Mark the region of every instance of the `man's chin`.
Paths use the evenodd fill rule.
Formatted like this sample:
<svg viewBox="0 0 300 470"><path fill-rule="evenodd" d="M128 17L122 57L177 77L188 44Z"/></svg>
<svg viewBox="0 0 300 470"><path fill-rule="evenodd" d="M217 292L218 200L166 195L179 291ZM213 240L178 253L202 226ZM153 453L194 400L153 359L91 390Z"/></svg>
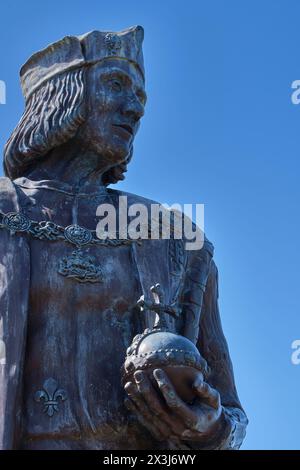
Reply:
<svg viewBox="0 0 300 470"><path fill-rule="evenodd" d="M105 160L105 162L108 168L111 168L117 165L124 163L127 159L128 156L130 152L130 149L126 148L125 150L125 148L119 149L121 148L116 148L106 152L104 156L102 152L98 154L101 161Z"/></svg>
<svg viewBox="0 0 300 470"><path fill-rule="evenodd" d="M130 152L130 146L126 145L119 145L121 146L116 146L116 147L112 149L109 155L109 161L113 163L114 165L123 163L124 162L125 162Z"/></svg>

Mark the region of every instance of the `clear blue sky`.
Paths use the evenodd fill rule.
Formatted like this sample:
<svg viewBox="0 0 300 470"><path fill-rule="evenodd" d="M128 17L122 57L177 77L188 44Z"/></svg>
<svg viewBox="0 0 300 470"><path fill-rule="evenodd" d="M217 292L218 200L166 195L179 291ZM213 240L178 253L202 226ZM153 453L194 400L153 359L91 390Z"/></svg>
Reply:
<svg viewBox="0 0 300 470"><path fill-rule="evenodd" d="M34 0L7 2L1 2L0 58L0 79L7 83L7 104L0 106L0 142L1 148L22 113L23 103L18 81L18 69L30 54L67 34L80 34L93 29L118 30L138 23L145 27L144 49L147 75L148 106L135 147L135 155L126 180L119 188L164 202L205 203L206 234L215 246L215 257L220 273L220 304L224 330L230 346L239 394L250 420L244 449L300 449L299 425L300 415L300 366L291 365L291 341L300 338L300 319L299 278L300 261L299 238L300 107L291 103L291 82L300 78L300 3L296 0L232 0L220 1L186 0L112 1L95 0L77 1L52 0L42 3Z"/></svg>

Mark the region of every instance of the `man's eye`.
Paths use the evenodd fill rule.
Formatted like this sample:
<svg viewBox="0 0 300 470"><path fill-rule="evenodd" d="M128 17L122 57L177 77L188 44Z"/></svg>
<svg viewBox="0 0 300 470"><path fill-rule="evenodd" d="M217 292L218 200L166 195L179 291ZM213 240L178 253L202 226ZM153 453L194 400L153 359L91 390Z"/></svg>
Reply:
<svg viewBox="0 0 300 470"><path fill-rule="evenodd" d="M117 80L112 80L111 83L111 87L113 91L120 92L122 89L122 84Z"/></svg>
<svg viewBox="0 0 300 470"><path fill-rule="evenodd" d="M143 96L139 96L139 99L143 106L145 106L146 102L146 98Z"/></svg>
<svg viewBox="0 0 300 470"><path fill-rule="evenodd" d="M137 93L137 96L139 100L142 104L144 107L146 103L146 98L144 94L142 93Z"/></svg>

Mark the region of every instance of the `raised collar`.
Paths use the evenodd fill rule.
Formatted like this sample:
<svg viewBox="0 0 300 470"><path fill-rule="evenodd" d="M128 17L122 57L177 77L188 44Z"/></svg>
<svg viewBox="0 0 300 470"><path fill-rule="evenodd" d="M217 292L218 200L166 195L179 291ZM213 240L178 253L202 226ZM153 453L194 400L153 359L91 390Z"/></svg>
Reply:
<svg viewBox="0 0 300 470"><path fill-rule="evenodd" d="M20 187L23 187L29 189L43 189L56 191L64 193L70 195L80 197L88 197L96 195L103 195L107 194L107 187L103 186L94 183L92 184L88 184L82 188L75 187L65 182L56 180L46 180L34 181L29 179L25 177L22 177L15 180L14 179L14 183Z"/></svg>

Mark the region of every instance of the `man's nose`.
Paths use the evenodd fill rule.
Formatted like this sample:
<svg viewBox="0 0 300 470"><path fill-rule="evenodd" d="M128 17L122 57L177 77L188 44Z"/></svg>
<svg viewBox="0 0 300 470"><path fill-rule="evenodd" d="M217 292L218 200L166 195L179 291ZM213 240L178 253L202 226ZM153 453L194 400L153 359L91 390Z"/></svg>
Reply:
<svg viewBox="0 0 300 470"><path fill-rule="evenodd" d="M129 96L122 106L122 113L128 117L135 120L136 121L140 120L142 118L144 114L144 107L140 101L136 96Z"/></svg>

